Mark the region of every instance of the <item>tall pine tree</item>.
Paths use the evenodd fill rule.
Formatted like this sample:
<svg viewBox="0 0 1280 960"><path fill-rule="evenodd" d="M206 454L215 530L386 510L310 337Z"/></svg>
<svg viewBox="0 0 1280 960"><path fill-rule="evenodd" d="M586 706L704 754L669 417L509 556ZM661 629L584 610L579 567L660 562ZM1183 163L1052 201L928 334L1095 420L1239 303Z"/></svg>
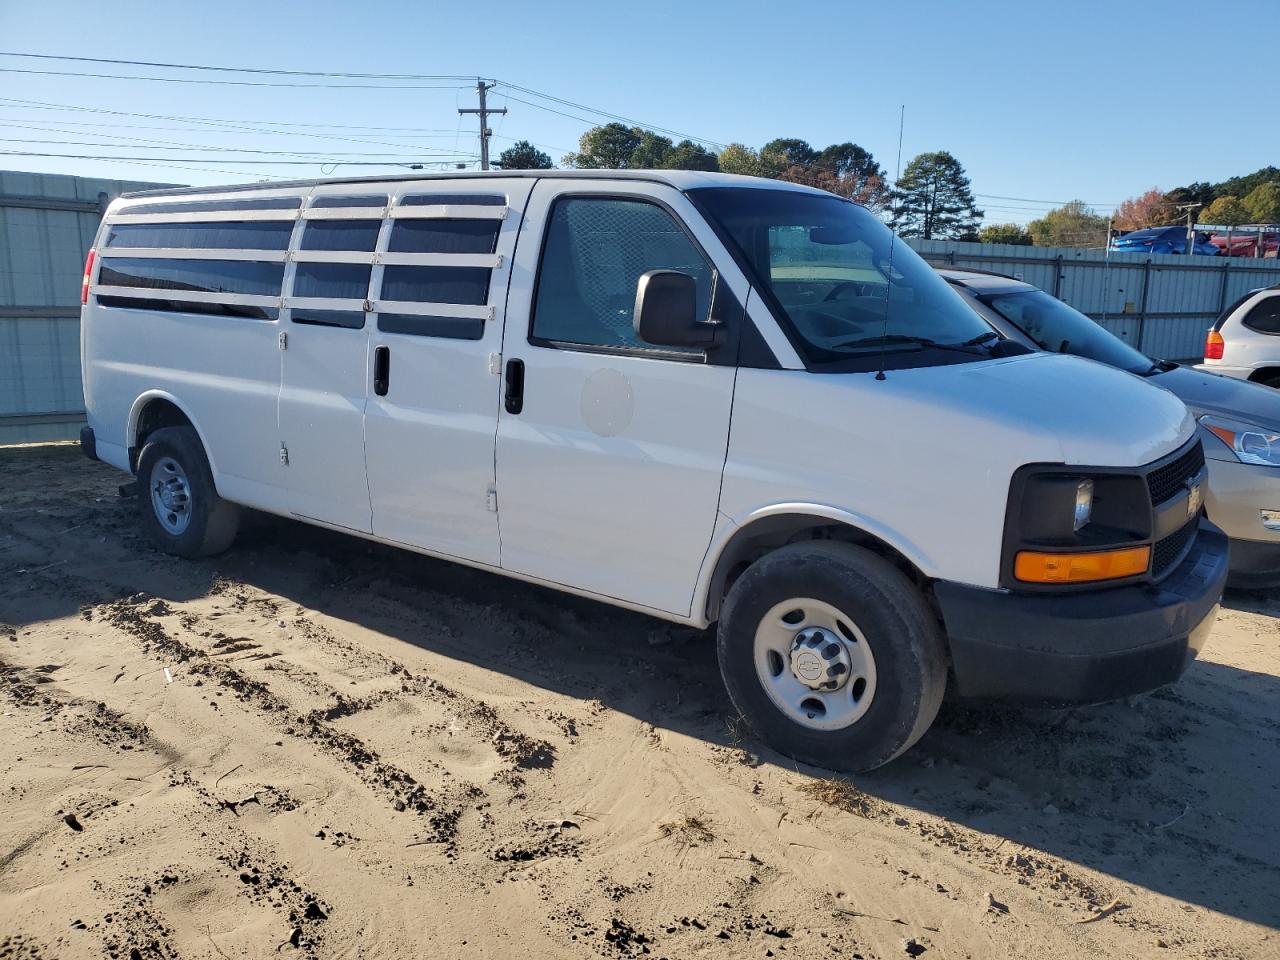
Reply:
<svg viewBox="0 0 1280 960"><path fill-rule="evenodd" d="M918 154L908 165L892 193L894 206L893 225L902 236L929 239L972 239L984 214L976 208L969 181L961 164L947 151Z"/></svg>

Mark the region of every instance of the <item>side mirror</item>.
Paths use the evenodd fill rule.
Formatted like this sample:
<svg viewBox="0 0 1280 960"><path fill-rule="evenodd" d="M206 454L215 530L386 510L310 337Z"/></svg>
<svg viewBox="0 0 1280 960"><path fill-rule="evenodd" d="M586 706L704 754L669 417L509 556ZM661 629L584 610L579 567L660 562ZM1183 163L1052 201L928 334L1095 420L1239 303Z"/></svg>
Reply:
<svg viewBox="0 0 1280 960"><path fill-rule="evenodd" d="M689 347L694 346L710 347L715 343L719 324L698 320L696 282L692 276L672 270L654 270L644 273L638 280L633 319L634 330L643 342L659 346Z"/></svg>

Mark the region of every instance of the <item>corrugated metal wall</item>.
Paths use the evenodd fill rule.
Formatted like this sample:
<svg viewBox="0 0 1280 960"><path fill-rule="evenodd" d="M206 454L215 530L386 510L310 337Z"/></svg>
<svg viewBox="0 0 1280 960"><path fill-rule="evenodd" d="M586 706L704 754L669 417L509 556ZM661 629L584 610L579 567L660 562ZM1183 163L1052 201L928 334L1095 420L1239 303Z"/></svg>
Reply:
<svg viewBox="0 0 1280 960"><path fill-rule="evenodd" d="M1222 310L1248 290L1280 283L1280 261L1268 259L1105 253L1104 251L912 239L907 242L932 264L983 269L1015 276L1060 298L1149 355L1166 359L1191 359L1201 357L1205 332Z"/></svg>
<svg viewBox="0 0 1280 960"><path fill-rule="evenodd" d="M102 207L119 193L158 186L147 183L0 171L0 444L76 437L83 418L79 347L79 293L85 255L94 238Z"/></svg>

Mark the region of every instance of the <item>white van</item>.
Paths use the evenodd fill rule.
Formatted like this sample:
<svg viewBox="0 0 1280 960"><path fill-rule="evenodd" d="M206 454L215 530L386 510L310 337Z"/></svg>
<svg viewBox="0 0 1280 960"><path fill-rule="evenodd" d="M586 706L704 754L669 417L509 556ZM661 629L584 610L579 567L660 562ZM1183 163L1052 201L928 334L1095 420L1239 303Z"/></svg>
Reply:
<svg viewBox="0 0 1280 960"><path fill-rule="evenodd" d="M192 558L227 548L242 505L405 547L701 628L717 622L721 671L736 709L779 751L823 766L865 770L892 760L926 732L949 684L960 694L1053 704L1109 700L1175 681L1211 630L1227 569L1227 541L1200 510L1204 459L1191 416L1173 395L1086 359L1034 353L1002 340L868 210L823 192L774 181L690 172L529 172L180 190L127 196L110 205L84 273L85 452L137 477L142 523L163 550Z"/></svg>

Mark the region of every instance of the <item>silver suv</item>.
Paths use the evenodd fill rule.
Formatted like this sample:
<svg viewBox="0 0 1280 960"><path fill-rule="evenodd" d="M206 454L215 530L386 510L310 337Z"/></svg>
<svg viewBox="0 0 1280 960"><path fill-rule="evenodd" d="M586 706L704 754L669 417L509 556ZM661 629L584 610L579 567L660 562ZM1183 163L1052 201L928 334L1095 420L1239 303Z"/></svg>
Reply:
<svg viewBox="0 0 1280 960"><path fill-rule="evenodd" d="M1126 370L1166 389L1181 399L1197 419L1208 468L1208 490L1204 501L1209 518L1231 537L1229 586L1259 588L1280 586L1280 392L1144 355L1072 307L1032 285L998 274L966 269L938 269L939 273L999 334L1033 349L1073 354ZM1280 309L1280 289L1272 289L1247 296L1246 306L1262 301L1256 294L1270 294L1268 309ZM1280 338L1273 337L1274 374L1280 377Z"/></svg>
<svg viewBox="0 0 1280 960"><path fill-rule="evenodd" d="M1203 363L1199 369L1239 379L1252 381L1271 387L1280 387L1280 285L1251 290L1224 311L1207 334Z"/></svg>

